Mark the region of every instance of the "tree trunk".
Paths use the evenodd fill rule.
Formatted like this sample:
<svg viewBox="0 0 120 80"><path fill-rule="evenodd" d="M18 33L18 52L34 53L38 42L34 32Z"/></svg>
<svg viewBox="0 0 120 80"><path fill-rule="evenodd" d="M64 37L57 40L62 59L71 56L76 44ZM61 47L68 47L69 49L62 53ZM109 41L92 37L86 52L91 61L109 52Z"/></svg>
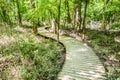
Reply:
<svg viewBox="0 0 120 80"><path fill-rule="evenodd" d="M39 34L38 33L37 25L35 24L33 24L33 30L35 35Z"/></svg>
<svg viewBox="0 0 120 80"><path fill-rule="evenodd" d="M33 31L36 36L38 33L38 27L37 29L38 25L38 22L37 24L34 20L33 23ZM35 9L35 5L34 0L30 0L31 2L31 8L34 9Z"/></svg>
<svg viewBox="0 0 120 80"><path fill-rule="evenodd" d="M89 0L85 0L85 3L84 12L83 25L83 34L85 32L86 26L86 15L88 3Z"/></svg>
<svg viewBox="0 0 120 80"><path fill-rule="evenodd" d="M82 2L83 1L79 0L78 4L79 16L79 30L80 32L82 22L81 11Z"/></svg>
<svg viewBox="0 0 120 80"><path fill-rule="evenodd" d="M54 32L54 34L57 34L57 28L55 19L52 19L51 24L51 31L49 32Z"/></svg>
<svg viewBox="0 0 120 80"><path fill-rule="evenodd" d="M19 0L16 0L17 8L18 17L19 25L22 25L22 18L20 8L20 4Z"/></svg>
<svg viewBox="0 0 120 80"><path fill-rule="evenodd" d="M67 8L67 22L70 23L71 23L71 18L70 13L69 4L68 0L65 0L65 4Z"/></svg>
<svg viewBox="0 0 120 80"><path fill-rule="evenodd" d="M76 13L75 18L75 30L78 31L79 25L79 10L77 6L76 8L75 15Z"/></svg>
<svg viewBox="0 0 120 80"><path fill-rule="evenodd" d="M89 0L85 0L85 3L84 12L83 25L82 31L83 33L82 39L85 40L85 35L86 23L86 16L87 8Z"/></svg>
<svg viewBox="0 0 120 80"><path fill-rule="evenodd" d="M75 33L76 29L76 9L75 7L74 13L73 20L74 18L73 23L73 28Z"/></svg>
<svg viewBox="0 0 120 80"><path fill-rule="evenodd" d="M107 22L105 21L107 21L105 17L105 12L107 5L108 4L110 0L105 0L104 5L103 11L104 15L103 13L103 18L102 27L101 25L102 30L106 31L104 30L106 30Z"/></svg>
<svg viewBox="0 0 120 80"><path fill-rule="evenodd" d="M57 32L58 30L57 35L57 40L59 43L59 33L60 21L60 16L61 12L60 14L61 6L61 0L59 0L58 9L58 19L57 23L58 25Z"/></svg>
<svg viewBox="0 0 120 80"><path fill-rule="evenodd" d="M81 25L82 21L81 12L82 1L80 0L75 1L78 2L74 4L76 4L75 8L74 19L74 27L75 25L74 29L75 27L75 32L78 31L80 31L81 27L82 23Z"/></svg>

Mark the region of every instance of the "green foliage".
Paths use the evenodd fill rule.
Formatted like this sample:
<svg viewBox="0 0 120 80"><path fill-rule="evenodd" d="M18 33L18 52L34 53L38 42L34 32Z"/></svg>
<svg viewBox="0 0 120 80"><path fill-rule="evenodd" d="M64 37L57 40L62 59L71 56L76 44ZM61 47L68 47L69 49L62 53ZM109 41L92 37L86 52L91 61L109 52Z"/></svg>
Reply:
<svg viewBox="0 0 120 80"><path fill-rule="evenodd" d="M56 47L57 47L56 45L50 42L50 44L49 45L44 47L41 45L35 45L27 43L25 43L21 42L24 43L20 45L22 46L20 47L22 55L29 60L31 61L29 62L33 63L29 66L31 67L27 67L26 65L27 72L26 70L26 74L25 72L26 76L24 76L25 80L29 80L38 79L36 78L44 80L53 79L57 76L58 71L59 71L61 66L59 64L59 58L63 56L60 55L60 52L58 52Z"/></svg>
<svg viewBox="0 0 120 80"><path fill-rule="evenodd" d="M118 28L120 29L120 23L118 22L119 23L114 23L109 27L112 29L117 29L115 28L119 29Z"/></svg>
<svg viewBox="0 0 120 80"><path fill-rule="evenodd" d="M91 19L96 20L102 20L103 18L103 14L105 18L108 22L109 21L111 17L112 19L114 15L118 15L120 10L120 2L117 0L110 1L112 0L110 0L108 4L106 5L105 6L105 1L99 0L94 0L90 2L90 5L88 11L88 15ZM115 18L117 18L116 16Z"/></svg>

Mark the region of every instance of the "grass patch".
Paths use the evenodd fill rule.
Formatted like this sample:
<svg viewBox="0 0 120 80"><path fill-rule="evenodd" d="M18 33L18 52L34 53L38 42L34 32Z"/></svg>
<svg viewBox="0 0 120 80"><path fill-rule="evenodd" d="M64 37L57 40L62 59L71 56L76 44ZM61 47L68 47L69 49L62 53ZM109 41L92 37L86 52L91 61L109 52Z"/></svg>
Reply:
<svg viewBox="0 0 120 80"><path fill-rule="evenodd" d="M15 36L16 41L13 43L5 47L1 47L0 50L0 69L0 79L4 80L8 79L11 80L15 79L16 80L56 80L57 75L61 68L63 64L65 56L64 51L63 53L64 49L62 45L59 45L58 47L57 43L48 39L45 39L41 37L37 37L28 33L18 33L17 36ZM16 32L14 32L11 36L17 35L16 34ZM7 33L7 34L9 33L5 32L3 33Z"/></svg>

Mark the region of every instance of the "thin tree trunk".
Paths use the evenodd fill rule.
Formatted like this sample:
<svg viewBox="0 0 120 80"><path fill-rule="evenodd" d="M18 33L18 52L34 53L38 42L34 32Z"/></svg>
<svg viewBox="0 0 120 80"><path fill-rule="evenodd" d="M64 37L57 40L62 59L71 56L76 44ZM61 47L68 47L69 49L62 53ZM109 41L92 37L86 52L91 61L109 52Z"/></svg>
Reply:
<svg viewBox="0 0 120 80"><path fill-rule="evenodd" d="M75 32L77 32L79 27L79 13L78 6L75 6L74 17L74 28Z"/></svg>
<svg viewBox="0 0 120 80"><path fill-rule="evenodd" d="M84 12L83 25L83 34L86 28L86 15L88 3L89 0L85 0L85 5Z"/></svg>
<svg viewBox="0 0 120 80"><path fill-rule="evenodd" d="M38 33L37 26L38 25L33 23L33 30L35 35Z"/></svg>
<svg viewBox="0 0 120 80"><path fill-rule="evenodd" d="M110 0L105 0L104 5L103 11L104 15L103 13L103 20L101 28L102 26L102 30L106 30L107 23L106 22L107 20L105 18L105 12L107 5L108 4Z"/></svg>
<svg viewBox="0 0 120 80"><path fill-rule="evenodd" d="M33 31L36 36L38 33L38 27L37 29L38 25L37 26L38 22L37 24L34 20L33 23ZM34 0L30 0L31 2L31 8L34 9L35 9L35 5Z"/></svg>
<svg viewBox="0 0 120 80"><path fill-rule="evenodd" d="M76 9L75 7L74 13L73 20L74 18L73 23L73 28L75 33L76 29Z"/></svg>
<svg viewBox="0 0 120 80"><path fill-rule="evenodd" d="M58 22L57 20L58 25L58 29L57 32L58 30L57 35L57 40L59 43L59 33L60 21L60 16L61 12L60 14L61 6L61 0L59 0L58 11Z"/></svg>
<svg viewBox="0 0 120 80"><path fill-rule="evenodd" d="M65 1L66 4L65 4L67 8L67 22L70 23L71 23L71 18L70 13L69 4L68 0Z"/></svg>
<svg viewBox="0 0 120 80"><path fill-rule="evenodd" d="M20 10L20 5L19 0L16 0L17 8L18 17L19 25L22 25L22 18Z"/></svg>
<svg viewBox="0 0 120 80"><path fill-rule="evenodd" d="M85 35L86 23L86 16L87 8L89 0L85 0L85 3L84 12L83 25L83 29L82 30L83 34L82 39L85 40Z"/></svg>
<svg viewBox="0 0 120 80"><path fill-rule="evenodd" d="M80 0L75 1L77 2L75 8L74 20L75 32L78 31L80 31L82 24L81 9L82 3L82 1Z"/></svg>
<svg viewBox="0 0 120 80"><path fill-rule="evenodd" d="M75 14L76 12L75 19L75 30L78 31L79 25L79 10L77 5L76 10Z"/></svg>
<svg viewBox="0 0 120 80"><path fill-rule="evenodd" d="M51 32L54 32L54 34L57 34L57 28L55 19L52 19L51 24Z"/></svg>
<svg viewBox="0 0 120 80"><path fill-rule="evenodd" d="M82 1L80 0L79 1L78 7L79 11L79 30L80 32L82 22L81 11Z"/></svg>

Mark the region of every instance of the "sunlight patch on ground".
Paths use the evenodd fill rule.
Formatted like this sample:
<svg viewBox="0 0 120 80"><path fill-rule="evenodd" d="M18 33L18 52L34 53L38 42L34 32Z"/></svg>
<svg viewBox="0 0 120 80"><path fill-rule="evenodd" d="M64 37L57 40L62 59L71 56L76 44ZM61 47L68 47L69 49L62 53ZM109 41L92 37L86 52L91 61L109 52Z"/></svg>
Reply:
<svg viewBox="0 0 120 80"><path fill-rule="evenodd" d="M117 37L116 36L115 41L120 43L120 37Z"/></svg>
<svg viewBox="0 0 120 80"><path fill-rule="evenodd" d="M62 80L74 80L73 77L72 77L68 75L64 75L64 76L59 79Z"/></svg>
<svg viewBox="0 0 120 80"><path fill-rule="evenodd" d="M9 66L8 73L10 73L7 77L8 79L15 80L23 80L20 73L21 73L20 68L17 66L12 67L14 66L11 66L10 68Z"/></svg>
<svg viewBox="0 0 120 80"><path fill-rule="evenodd" d="M98 66L100 65L96 66L96 68L99 72L104 73L105 73L105 70L103 66Z"/></svg>
<svg viewBox="0 0 120 80"><path fill-rule="evenodd" d="M85 43L84 42L84 46L88 47L89 46Z"/></svg>
<svg viewBox="0 0 120 80"><path fill-rule="evenodd" d="M20 33L19 38L25 41L26 42L28 42L28 37L25 35L21 34Z"/></svg>
<svg viewBox="0 0 120 80"><path fill-rule="evenodd" d="M70 54L66 54L66 59L68 60L72 60L72 56L71 58Z"/></svg>
<svg viewBox="0 0 120 80"><path fill-rule="evenodd" d="M0 48L4 46L6 46L10 44L11 43L15 42L15 38L13 37L4 36L0 38Z"/></svg>
<svg viewBox="0 0 120 80"><path fill-rule="evenodd" d="M95 71L99 72L100 73L105 73L105 71L104 67L99 65L95 65L92 63L86 63L87 65L92 66L94 65L95 69Z"/></svg>
<svg viewBox="0 0 120 80"><path fill-rule="evenodd" d="M84 52L89 50L86 48L81 48L76 51Z"/></svg>
<svg viewBox="0 0 120 80"><path fill-rule="evenodd" d="M25 29L18 26L15 28L13 28L17 31L22 32L26 32L26 30Z"/></svg>
<svg viewBox="0 0 120 80"><path fill-rule="evenodd" d="M84 77L84 76L87 77L88 75L88 79L93 80L97 80L97 79L102 77L100 74L93 71L86 71L88 72L84 71L80 71L82 72L77 72L78 74Z"/></svg>

